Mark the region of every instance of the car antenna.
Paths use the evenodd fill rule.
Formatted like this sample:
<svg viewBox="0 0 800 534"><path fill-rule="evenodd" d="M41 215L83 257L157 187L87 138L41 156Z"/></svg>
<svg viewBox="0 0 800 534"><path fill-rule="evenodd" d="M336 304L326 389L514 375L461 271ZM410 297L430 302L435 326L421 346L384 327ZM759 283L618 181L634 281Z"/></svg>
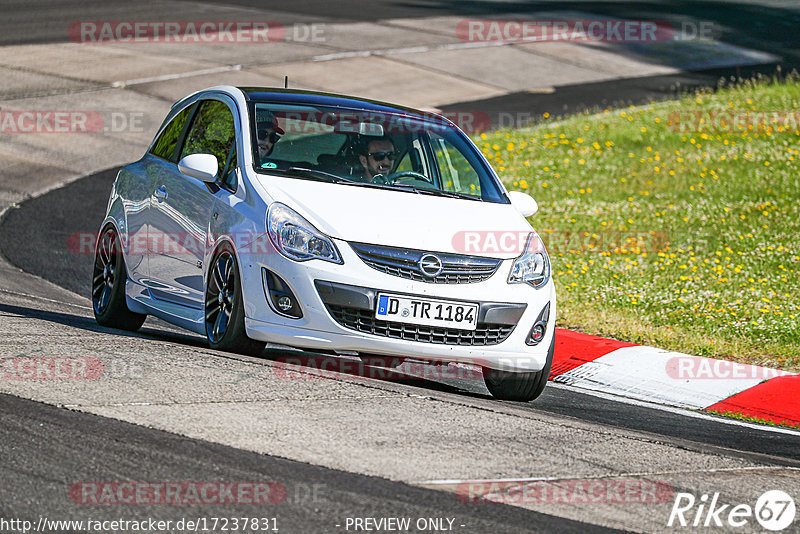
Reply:
<svg viewBox="0 0 800 534"><path fill-rule="evenodd" d="M285 89L288 89L288 75L286 75L285 78Z"/></svg>

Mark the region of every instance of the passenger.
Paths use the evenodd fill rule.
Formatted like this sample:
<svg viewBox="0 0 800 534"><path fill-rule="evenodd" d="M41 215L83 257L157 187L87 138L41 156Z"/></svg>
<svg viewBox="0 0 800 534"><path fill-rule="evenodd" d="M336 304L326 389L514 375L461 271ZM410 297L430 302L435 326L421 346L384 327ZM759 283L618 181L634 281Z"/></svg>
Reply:
<svg viewBox="0 0 800 534"><path fill-rule="evenodd" d="M258 164L262 164L267 157L271 155L275 145L285 132L279 127L275 116L272 112L259 110L257 114L257 143L259 160Z"/></svg>

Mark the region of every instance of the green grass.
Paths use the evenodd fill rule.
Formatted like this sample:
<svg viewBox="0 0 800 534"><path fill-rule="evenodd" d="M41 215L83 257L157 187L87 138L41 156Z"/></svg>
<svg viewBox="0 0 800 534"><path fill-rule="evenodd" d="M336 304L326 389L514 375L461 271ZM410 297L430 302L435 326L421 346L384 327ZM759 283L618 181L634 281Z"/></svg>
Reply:
<svg viewBox="0 0 800 534"><path fill-rule="evenodd" d="M796 76L784 81L744 82L735 87L689 95L677 101L576 116L551 124L548 118L530 128L477 135L475 141L511 189L528 192L539 202L540 211L530 220L550 250L559 299L559 325L697 355L706 355L797 371L800 366L800 156L800 80ZM738 132L675 123L676 112L725 111L756 113L781 111L795 114L785 126L771 122Z"/></svg>
<svg viewBox="0 0 800 534"><path fill-rule="evenodd" d="M744 414L733 412L708 410L706 413L731 418L742 421L752 422L772 426L779 426L800 429L800 424L788 421L789 420L776 421L750 416Z"/></svg>

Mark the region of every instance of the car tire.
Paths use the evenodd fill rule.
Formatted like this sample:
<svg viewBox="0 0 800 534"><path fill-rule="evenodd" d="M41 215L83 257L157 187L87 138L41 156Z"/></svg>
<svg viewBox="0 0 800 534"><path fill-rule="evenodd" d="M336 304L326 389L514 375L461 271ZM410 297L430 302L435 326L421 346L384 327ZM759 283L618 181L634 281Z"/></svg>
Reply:
<svg viewBox="0 0 800 534"><path fill-rule="evenodd" d="M535 372L510 372L483 367L483 377L487 388L495 399L527 402L538 398L544 389L550 373L553 359L555 339L554 335L548 351L546 363L542 370Z"/></svg>
<svg viewBox="0 0 800 534"><path fill-rule="evenodd" d="M209 344L212 349L251 355L259 355L264 351L265 343L254 340L247 336L244 323L244 307L240 275L235 254L231 245L225 243L216 251L207 275L204 310L206 336Z"/></svg>
<svg viewBox="0 0 800 534"><path fill-rule="evenodd" d="M95 249L95 258L92 282L92 299L94 315L97 323L102 326L132 331L138 330L144 322L147 316L129 311L126 301L125 288L127 280L127 272L118 234L113 226L107 226L100 235L97 241Z"/></svg>

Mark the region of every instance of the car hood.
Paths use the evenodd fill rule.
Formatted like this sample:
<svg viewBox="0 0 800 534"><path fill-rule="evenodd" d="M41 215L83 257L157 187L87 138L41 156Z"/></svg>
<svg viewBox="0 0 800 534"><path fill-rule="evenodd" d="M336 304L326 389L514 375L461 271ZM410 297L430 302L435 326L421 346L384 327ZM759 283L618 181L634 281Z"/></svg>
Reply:
<svg viewBox="0 0 800 534"><path fill-rule="evenodd" d="M531 228L526 219L511 205L435 196L401 191L394 191L275 176L259 176L259 180L273 200L281 202L295 210L326 235L347 241L506 259L517 257Z"/></svg>

